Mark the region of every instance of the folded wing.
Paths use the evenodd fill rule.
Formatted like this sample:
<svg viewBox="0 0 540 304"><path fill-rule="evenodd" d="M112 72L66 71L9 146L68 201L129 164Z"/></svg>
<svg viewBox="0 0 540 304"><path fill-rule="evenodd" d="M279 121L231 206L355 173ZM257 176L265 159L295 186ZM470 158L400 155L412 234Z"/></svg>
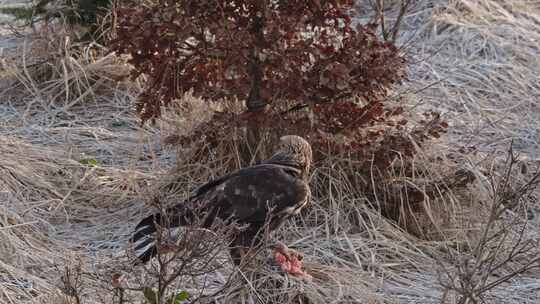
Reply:
<svg viewBox="0 0 540 304"><path fill-rule="evenodd" d="M233 243L237 245L249 246L258 243L259 230L267 223L270 230L274 230L290 216L299 212L302 207L306 205L310 197L309 187L301 177L301 172L292 166L273 164L263 164L242 169L209 182L198 189L193 197L187 202L179 204L167 210L166 216L158 213L145 218L137 225L132 241L135 245L136 254L142 262L148 262L157 252L155 241L156 224L170 228L190 225L194 219L193 206L197 206L197 216L203 215L207 220L202 224L203 228L211 228L214 219L218 218L227 221L235 221L242 225L247 224L249 228L242 232Z"/></svg>

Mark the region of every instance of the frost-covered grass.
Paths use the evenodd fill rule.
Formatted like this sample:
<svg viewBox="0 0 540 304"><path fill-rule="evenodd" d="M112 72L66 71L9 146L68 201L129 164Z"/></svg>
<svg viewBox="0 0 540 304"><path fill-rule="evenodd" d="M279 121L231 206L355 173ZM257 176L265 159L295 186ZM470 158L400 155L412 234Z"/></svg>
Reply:
<svg viewBox="0 0 540 304"><path fill-rule="evenodd" d="M465 261L482 260L497 252L496 260L502 262L520 236L536 245L540 240L539 202L534 195L517 204L529 210L515 208L508 210L492 225L489 216L505 175L505 154L512 139L525 161L512 171L511 193L531 177L538 162L540 131L540 7L539 1L451 0L437 1L419 0L404 20L402 41L411 57L409 79L400 89L411 98L411 109L436 109L444 114L450 124L450 133L418 154L414 161L424 176L403 180L397 175L395 180L424 192L435 183L440 194L425 201L424 213L410 219L429 229L430 236L421 238L406 231L371 208L366 196L354 192L353 182L335 170L331 163L321 163L314 170L313 189L334 189L324 197L317 197L301 218L280 230L276 237L305 254L305 269L314 277L310 283L284 276L263 253L258 259L256 271L247 271L214 300L218 303L255 303L259 302L310 303L458 303L460 293L444 285L453 274L455 284L473 282L487 272L484 267L463 272ZM165 148L163 138L176 129L189 128L194 119L180 119L171 114L155 126L141 127L131 107L141 85L136 82L116 82L128 71L120 59L102 55L99 47L74 51L62 34L32 35L16 52L10 51L2 58L0 102L0 303L76 303L77 293L82 303L111 303L114 294L110 278L113 273L120 272L129 277L138 277L140 270L124 269L123 251L133 227L150 210L145 205L156 186L176 175L183 181L180 197L186 197L189 189L213 175L204 165L182 162L177 151ZM537 266L482 294L487 303L538 303L540 299L540 270ZM483 283L491 282L511 273L539 256L538 246L503 266ZM525 225L525 231L509 229L499 246L477 249L487 226L493 231L505 228L504 224ZM443 179L457 169L465 169L477 178L465 187L448 189ZM69 292L63 279L67 268L80 274L80 290ZM126 297L140 302L143 298L141 291L128 291ZM179 289L191 290L192 286L183 281ZM48 62L47 54L64 54ZM190 103L204 107L193 98Z"/></svg>

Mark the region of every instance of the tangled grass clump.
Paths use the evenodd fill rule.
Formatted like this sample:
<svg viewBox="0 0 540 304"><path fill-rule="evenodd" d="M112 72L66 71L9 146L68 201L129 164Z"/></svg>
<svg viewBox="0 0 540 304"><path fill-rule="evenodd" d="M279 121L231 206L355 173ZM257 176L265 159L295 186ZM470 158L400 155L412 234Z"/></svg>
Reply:
<svg viewBox="0 0 540 304"><path fill-rule="evenodd" d="M275 236L304 255L303 267L313 278L311 282L287 276L268 257L265 250L256 255L248 268L236 273L220 255L214 261L223 267L195 278L185 271L164 290L164 299L199 299L201 303L396 303L538 303L539 237L537 173L534 146L536 82L538 60L534 40L540 31L534 21L539 12L530 1L501 2L496 0L436 2L426 0L414 1L411 13L402 16L402 34L396 36L396 43L417 36L409 47L423 57L410 66L406 86L415 92L403 94L388 122L402 124L366 147L346 149L321 141L311 183L315 197L308 209ZM18 86L0 93L0 134L0 303L123 303L148 301L159 291L159 263L146 268L132 268L127 241L136 222L154 209L154 197L161 198L165 205L187 197L201 182L256 161L252 149L264 154L279 131L263 130L260 145L245 145L247 125L228 124L242 113L245 105L233 100L204 100L184 95L151 126L141 126L133 111L139 85L129 81L120 86L109 73L128 74L120 58L87 51L56 37L53 30L48 40L28 40L25 57L3 57L2 87ZM288 112L286 116L298 120L297 130L311 125L312 113L304 108ZM384 0L385 26L394 23L400 14ZM414 152L411 156L390 147L399 147L400 135L404 135ZM348 132L323 114L327 131ZM517 136L512 153L498 148ZM266 114L281 113L297 106L293 102ZM363 132L375 131L383 126L363 124ZM424 128L432 121L449 132ZM389 161L377 166L379 156L392 156ZM434 109L443 113L448 128L440 117L430 112ZM334 137L341 145L350 142L338 135ZM268 122L281 128L281 117ZM420 118L409 109L429 115ZM214 260L211 254L198 261ZM247 115L245 121L261 117ZM366 152L364 157L350 152ZM385 31L391 41L392 31ZM342 111L350 110L344 102Z"/></svg>

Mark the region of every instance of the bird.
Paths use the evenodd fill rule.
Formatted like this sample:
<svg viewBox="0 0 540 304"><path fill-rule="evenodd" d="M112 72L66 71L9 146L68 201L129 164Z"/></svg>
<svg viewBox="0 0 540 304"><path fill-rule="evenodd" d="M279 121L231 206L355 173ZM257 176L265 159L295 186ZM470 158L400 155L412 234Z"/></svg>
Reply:
<svg viewBox="0 0 540 304"><path fill-rule="evenodd" d="M239 169L212 180L199 187L190 198L165 210L165 214L158 212L143 219L136 225L131 241L133 245L138 264L145 264L158 254L158 249L156 232L163 227L167 229L191 225L194 220L195 214L188 206L197 206L197 210L205 216L200 228L211 228L216 219L226 222L235 222L244 228L233 236L229 246L229 252L234 264L238 266L246 249L261 246L263 239L263 230L274 231L290 218L299 214L302 209L307 206L311 198L311 192L309 184L309 173L313 157L311 145L302 136L292 135L285 135L280 138L277 148L271 157L254 165Z"/></svg>

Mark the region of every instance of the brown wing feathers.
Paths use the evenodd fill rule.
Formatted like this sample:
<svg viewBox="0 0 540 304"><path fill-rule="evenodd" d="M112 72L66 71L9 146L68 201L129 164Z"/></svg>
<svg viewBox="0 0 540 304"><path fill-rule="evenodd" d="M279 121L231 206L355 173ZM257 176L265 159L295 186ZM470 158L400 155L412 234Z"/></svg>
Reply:
<svg viewBox="0 0 540 304"><path fill-rule="evenodd" d="M174 227L190 225L194 215L188 207L190 202L196 200L203 203L203 210L223 220L232 219L242 224L248 224L249 228L235 239L232 244L247 246L255 241L255 236L262 227L267 219L271 219L270 229L275 229L290 216L298 213L308 202L310 195L307 179L311 158L311 148L305 140L297 136L286 136L281 139L281 145L273 157L259 165L241 169L201 186L187 204L180 204L168 210L166 216L155 214L144 219L136 226L134 235L131 240L134 244L136 253L140 261L144 263L151 259L157 252L155 241L156 224L162 225L166 227ZM210 227L211 220L204 224ZM165 223L165 217L169 222Z"/></svg>

